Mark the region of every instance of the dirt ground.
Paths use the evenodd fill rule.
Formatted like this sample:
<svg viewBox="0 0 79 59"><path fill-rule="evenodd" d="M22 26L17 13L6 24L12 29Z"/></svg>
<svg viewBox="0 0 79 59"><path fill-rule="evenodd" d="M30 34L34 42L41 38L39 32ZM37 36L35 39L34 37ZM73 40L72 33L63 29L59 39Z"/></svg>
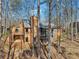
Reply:
<svg viewBox="0 0 79 59"><path fill-rule="evenodd" d="M60 44L61 48L61 53L59 54L57 50L57 45L54 43L51 44L51 58L54 59L79 59L79 40L76 40L72 41L68 39L65 39L61 41L61 46ZM23 52L19 54L18 58L21 59L38 59L37 56L37 52L35 48L34 55L33 54L31 50L32 49L25 50L24 48L25 52L24 50ZM48 59L48 45L41 45L41 50L40 48L41 52L41 56L40 54L41 58L42 59ZM27 43L26 46L27 48ZM1 41L0 40L0 42L1 42ZM15 55L16 55L16 54L15 53Z"/></svg>
<svg viewBox="0 0 79 59"><path fill-rule="evenodd" d="M79 40L74 40L72 41L68 39L65 39L65 40L61 42L61 47L65 48L64 49L64 53L66 58L69 59L79 59Z"/></svg>

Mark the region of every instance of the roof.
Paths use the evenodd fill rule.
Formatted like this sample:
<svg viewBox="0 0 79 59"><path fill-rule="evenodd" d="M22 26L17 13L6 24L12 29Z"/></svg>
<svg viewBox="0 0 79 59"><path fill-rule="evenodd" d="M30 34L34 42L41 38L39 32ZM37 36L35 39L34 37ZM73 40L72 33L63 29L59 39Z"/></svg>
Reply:
<svg viewBox="0 0 79 59"><path fill-rule="evenodd" d="M40 27L47 28L48 28L48 22L40 24ZM55 26L52 22L51 24L51 28L53 28Z"/></svg>
<svg viewBox="0 0 79 59"><path fill-rule="evenodd" d="M26 28L30 28L30 27L29 23L24 22L24 27Z"/></svg>

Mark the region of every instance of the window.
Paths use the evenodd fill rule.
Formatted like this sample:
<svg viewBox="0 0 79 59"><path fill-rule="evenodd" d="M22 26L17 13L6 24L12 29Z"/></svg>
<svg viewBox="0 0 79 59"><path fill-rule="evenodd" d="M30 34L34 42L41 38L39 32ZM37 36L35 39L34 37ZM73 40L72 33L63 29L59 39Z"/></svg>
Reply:
<svg viewBox="0 0 79 59"><path fill-rule="evenodd" d="M18 30L20 29L16 28L16 32L20 31Z"/></svg>
<svg viewBox="0 0 79 59"><path fill-rule="evenodd" d="M26 28L26 32L28 32L28 28Z"/></svg>
<svg viewBox="0 0 79 59"><path fill-rule="evenodd" d="M14 35L14 40L19 39L20 39L20 36L18 35Z"/></svg>
<svg viewBox="0 0 79 59"><path fill-rule="evenodd" d="M26 42L28 42L28 37L26 37Z"/></svg>

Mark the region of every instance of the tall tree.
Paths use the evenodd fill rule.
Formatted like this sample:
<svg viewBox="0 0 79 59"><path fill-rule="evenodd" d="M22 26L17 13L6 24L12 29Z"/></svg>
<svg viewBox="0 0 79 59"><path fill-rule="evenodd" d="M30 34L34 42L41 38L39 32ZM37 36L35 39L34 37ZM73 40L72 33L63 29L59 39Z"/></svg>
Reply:
<svg viewBox="0 0 79 59"><path fill-rule="evenodd" d="M77 13L78 9L77 11L78 7L78 2L79 1L75 0L75 10L76 8L75 15L75 21L76 21L75 25L75 29L76 35L75 35L77 40L78 37L78 32L77 34L78 30L77 31L78 27L77 18Z"/></svg>
<svg viewBox="0 0 79 59"><path fill-rule="evenodd" d="M49 36L48 45L48 59L51 59L51 21L52 13L51 15L52 11L52 0L47 1L49 2L49 16L48 25L48 29L49 33L48 31L49 35L48 38Z"/></svg>
<svg viewBox="0 0 79 59"><path fill-rule="evenodd" d="M37 35L38 45L38 52L39 50L38 55L38 59L40 59L41 55L39 54L41 54L40 43L40 32L39 27L40 23L38 23L37 31ZM38 15L38 19L39 21L37 22L40 22L40 0L38 0L38 5L37 3L38 9L37 13Z"/></svg>
<svg viewBox="0 0 79 59"><path fill-rule="evenodd" d="M0 40L2 36L2 0L0 0L0 4L1 2L0 7Z"/></svg>

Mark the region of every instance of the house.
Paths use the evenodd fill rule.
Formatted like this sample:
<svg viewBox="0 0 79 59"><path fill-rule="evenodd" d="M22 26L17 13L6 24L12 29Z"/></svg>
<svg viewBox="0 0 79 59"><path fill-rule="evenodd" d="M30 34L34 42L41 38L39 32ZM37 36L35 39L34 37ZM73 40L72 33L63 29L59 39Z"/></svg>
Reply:
<svg viewBox="0 0 79 59"><path fill-rule="evenodd" d="M77 23L77 32L79 32L79 22L78 21L76 22L74 22L72 23L73 25L74 30L76 27L76 23ZM69 26L71 27L71 26L71 22Z"/></svg>
<svg viewBox="0 0 79 59"><path fill-rule="evenodd" d="M35 16L33 16L30 18L31 24L26 23L21 20L15 25L14 25L11 27L12 39L15 43L16 40L18 40L18 42L23 41L21 42L27 43L31 46L32 46L33 40L36 39L37 35L38 23L38 18ZM21 47L22 49L22 46Z"/></svg>

